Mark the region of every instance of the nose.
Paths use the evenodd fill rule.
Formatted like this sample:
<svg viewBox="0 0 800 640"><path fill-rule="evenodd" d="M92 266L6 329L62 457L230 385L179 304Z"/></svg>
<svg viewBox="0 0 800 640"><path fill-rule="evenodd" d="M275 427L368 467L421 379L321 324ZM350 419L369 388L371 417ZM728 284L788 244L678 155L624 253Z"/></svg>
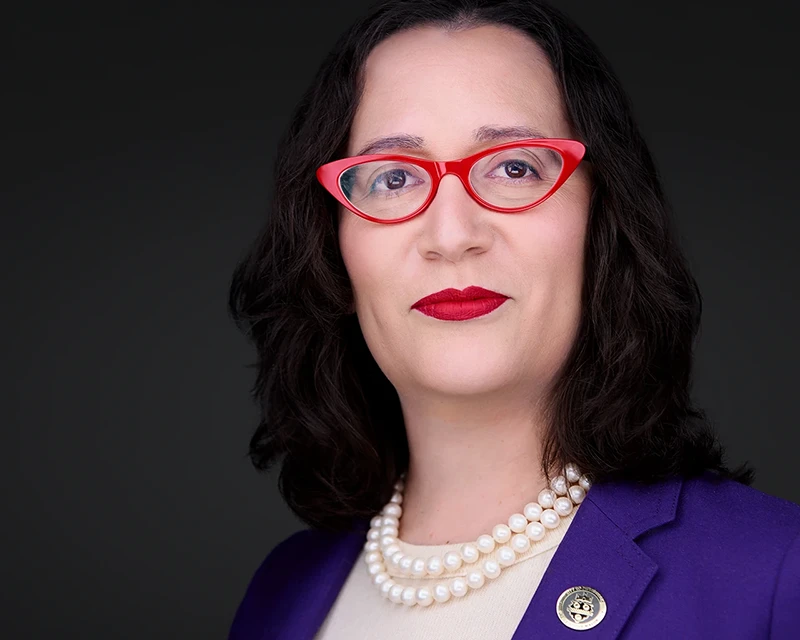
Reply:
<svg viewBox="0 0 800 640"><path fill-rule="evenodd" d="M491 245L493 235L487 223L488 216L494 214L473 199L458 175L448 174L442 177L437 191L427 209L422 215L424 222L424 233L419 237L418 244L419 252L423 257L430 258L440 256L452 262L457 262L469 253L481 253L487 250Z"/></svg>

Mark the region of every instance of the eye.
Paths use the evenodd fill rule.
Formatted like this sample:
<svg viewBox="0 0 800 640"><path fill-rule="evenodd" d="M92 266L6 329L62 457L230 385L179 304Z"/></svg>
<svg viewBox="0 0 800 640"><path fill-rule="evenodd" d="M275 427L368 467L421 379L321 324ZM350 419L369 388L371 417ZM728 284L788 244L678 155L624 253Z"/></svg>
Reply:
<svg viewBox="0 0 800 640"><path fill-rule="evenodd" d="M397 167L379 173L371 183L369 190L370 193L378 193L384 195L393 195L405 189L420 185L425 183L426 179L414 174L420 172L421 170L414 171L407 168Z"/></svg>
<svg viewBox="0 0 800 640"><path fill-rule="evenodd" d="M517 159L506 160L498 164L497 168L490 174L490 177L496 177L514 180L518 180L532 176L539 180L541 177L534 167L525 161ZM494 174L499 170L501 175Z"/></svg>
<svg viewBox="0 0 800 640"><path fill-rule="evenodd" d="M407 176L411 176L410 173L402 169L395 169L393 170L384 172L377 177L373 183L372 190L378 190L375 185L385 186L385 190L398 190L406 186Z"/></svg>

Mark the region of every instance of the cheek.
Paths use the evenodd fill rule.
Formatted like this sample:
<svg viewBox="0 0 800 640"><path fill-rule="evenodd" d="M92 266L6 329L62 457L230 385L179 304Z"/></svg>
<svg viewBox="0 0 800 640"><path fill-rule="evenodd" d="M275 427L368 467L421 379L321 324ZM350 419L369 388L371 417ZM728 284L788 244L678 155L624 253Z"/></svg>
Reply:
<svg viewBox="0 0 800 640"><path fill-rule="evenodd" d="M361 274L368 272L367 261L363 251L358 251L359 246L363 246L358 241L357 235L350 229L347 224L340 225L339 236L339 246L342 258L352 289L354 303L358 305L362 288L362 278Z"/></svg>
<svg viewBox="0 0 800 640"><path fill-rule="evenodd" d="M555 220L554 229L549 258L553 266L551 287L555 288L552 295L557 296L557 301L565 328L569 326L573 329L580 313L584 271L584 259L588 217L588 202L582 198L567 197L556 203L553 213Z"/></svg>
<svg viewBox="0 0 800 640"><path fill-rule="evenodd" d="M581 267L588 224L590 201L590 192L589 185L583 180L570 182L551 198L552 204L548 211L553 229L553 245L565 254L561 261L568 260L576 267Z"/></svg>
<svg viewBox="0 0 800 640"><path fill-rule="evenodd" d="M355 288L362 272L366 271L366 264L369 260L368 249L369 245L364 238L366 234L360 219L344 209L340 205L338 216L338 230L339 248L349 276Z"/></svg>
<svg viewBox="0 0 800 640"><path fill-rule="evenodd" d="M557 193L532 213L531 217L519 222L518 228L514 229L511 237L525 239L517 242L517 252L525 256L529 269L528 274L531 281L535 283L538 278L553 278L563 280L563 284L569 284L570 274L581 274L588 219L588 200L576 193L566 193L562 195Z"/></svg>
<svg viewBox="0 0 800 640"><path fill-rule="evenodd" d="M354 299L357 305L379 296L391 272L389 256L391 252L383 229L374 228L369 222L351 215L343 218L339 225L339 247L353 289Z"/></svg>

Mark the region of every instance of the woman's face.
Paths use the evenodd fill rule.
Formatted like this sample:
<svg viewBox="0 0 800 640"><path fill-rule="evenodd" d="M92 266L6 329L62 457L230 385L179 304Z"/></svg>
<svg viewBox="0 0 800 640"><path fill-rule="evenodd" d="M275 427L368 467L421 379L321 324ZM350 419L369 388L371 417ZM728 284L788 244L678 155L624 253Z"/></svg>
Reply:
<svg viewBox="0 0 800 640"><path fill-rule="evenodd" d="M537 395L547 388L569 351L579 323L584 247L591 187L583 164L561 188L540 206L515 214L497 213L475 202L455 175L444 176L435 199L422 214L399 224L377 224L339 207L340 248L354 292L355 308L361 330L375 360L401 396L418 392L455 395L487 393L514 387ZM357 110L348 143L348 157L379 137L407 134L425 140L420 150L384 149L380 153L397 153L436 160L454 160L523 136L476 143L472 132L481 127L527 126L549 137L571 138L554 76L545 55L535 42L521 32L495 25L452 34L431 27L396 34L381 42L369 55L365 69L365 92ZM463 321L438 320L411 307L420 298L449 287L464 289L472 284L501 293L511 298L491 313Z"/></svg>

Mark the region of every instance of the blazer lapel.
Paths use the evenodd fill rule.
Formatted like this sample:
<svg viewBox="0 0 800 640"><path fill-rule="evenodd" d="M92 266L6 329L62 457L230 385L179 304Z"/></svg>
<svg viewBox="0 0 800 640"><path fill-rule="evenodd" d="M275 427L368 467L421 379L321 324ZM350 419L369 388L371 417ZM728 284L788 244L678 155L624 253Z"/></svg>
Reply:
<svg viewBox="0 0 800 640"><path fill-rule="evenodd" d="M657 571L657 565L635 542L636 537L675 518L682 480L676 477L653 485L640 485L618 482L597 484L591 488L554 555L511 640L594 638L610 640L617 637ZM313 553L306 566L313 567L313 571L301 572L302 577L281 600L286 605L279 635L264 636L281 640L312 640L326 618L363 547L370 521L357 522L353 531L335 536L318 536L312 545ZM593 628L579 631L567 627L559 619L555 607L563 591L576 586L588 586L598 591L605 600L607 611L602 621Z"/></svg>
<svg viewBox="0 0 800 640"><path fill-rule="evenodd" d="M618 637L626 622L657 571L657 564L641 550L634 539L646 531L674 520L682 481L676 477L650 486L615 482L595 485L588 493L560 544L511 640L589 638L610 640ZM587 586L596 590L605 600L607 610L603 619L595 627L578 630L567 627L557 615L557 602L564 591L576 586Z"/></svg>

